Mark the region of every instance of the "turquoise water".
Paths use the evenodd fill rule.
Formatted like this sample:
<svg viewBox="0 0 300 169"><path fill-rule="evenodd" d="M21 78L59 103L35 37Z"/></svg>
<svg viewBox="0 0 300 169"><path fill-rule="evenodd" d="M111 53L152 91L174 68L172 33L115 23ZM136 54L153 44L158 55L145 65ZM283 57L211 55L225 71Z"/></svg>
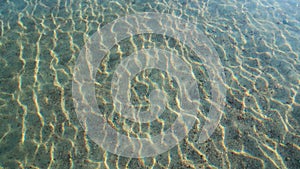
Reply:
<svg viewBox="0 0 300 169"><path fill-rule="evenodd" d="M300 168L300 63L299 59L300 49L300 2L295 0L223 1L219 0L191 1L155 1L133 0L110 1L90 0L83 1L77 0L60 1L42 0L20 0L16 1L0 0L0 126L0 168L183 168ZM197 84L200 108L195 113L196 119L188 133L179 143L165 152L151 157L131 158L112 153L97 143L81 124L84 124L78 116L72 83L76 64L82 50L94 33L113 21L124 16L140 14L146 12L162 13L181 18L197 26L212 43L206 47L215 50L220 62L215 62L216 67L223 71L225 89L224 108L220 111L222 116L212 135L202 143L198 142L202 128L209 119L208 114L212 105L213 89L209 68L205 61L198 58L193 50L186 43L165 34L146 33L134 35L124 39L114 45L102 60L96 72L94 85L98 108L110 126L122 134L135 138L151 138L165 132L176 120L181 109L179 102L180 82L166 72L158 69L149 69L139 72L130 82L130 101L136 109L144 111L150 109L149 102L166 103L161 115L155 121L142 124L128 120L115 107L112 87L113 75L119 65L137 50L154 48L176 52L191 69ZM180 26L167 25L166 30L183 31ZM158 90L159 98L150 94L152 90ZM112 34L119 32L116 28L110 30ZM107 45L104 40L101 44Z"/></svg>

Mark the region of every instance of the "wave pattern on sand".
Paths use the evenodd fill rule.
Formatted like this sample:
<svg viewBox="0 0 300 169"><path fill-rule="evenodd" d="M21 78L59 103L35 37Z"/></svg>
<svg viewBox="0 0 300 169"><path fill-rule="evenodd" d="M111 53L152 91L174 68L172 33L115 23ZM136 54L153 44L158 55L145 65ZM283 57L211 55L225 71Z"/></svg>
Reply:
<svg viewBox="0 0 300 169"><path fill-rule="evenodd" d="M0 168L53 168L208 168L300 168L300 94L299 90L300 80L300 3L292 0L258 0L242 1L235 0L221 1L194 0L182 1L165 1L121 0L117 1L75 0L62 1L40 0L15 1L0 1L0 118ZM169 127L176 118L176 105L171 105L165 115L162 114L161 119L144 125L137 125L113 113L110 95L110 82L115 66L137 49L155 47L163 49L175 49L191 63L194 71L200 73L196 76L200 85L199 91L202 97L202 112L198 114L198 120L189 134L180 144L169 151L154 158L132 159L118 156L104 151L91 141L78 122L74 109L71 90L73 69L80 50L90 36L100 27L120 17L138 12L161 12L171 14L198 24L208 38L213 42L224 68L227 82L226 106L220 124L215 132L207 142L201 144L197 143L198 135L203 124L208 107L205 98L210 96L210 84L206 83L207 75L201 61L197 60L190 49L173 39L159 35L143 34L125 40L111 49L106 61L100 65L97 76L96 91L98 102L111 125L122 133L137 137L145 137L158 134ZM136 76L131 88L131 101L142 109L147 108L147 91L158 88L164 89L169 97L176 98L177 87L175 82L164 72L156 70L146 70Z"/></svg>

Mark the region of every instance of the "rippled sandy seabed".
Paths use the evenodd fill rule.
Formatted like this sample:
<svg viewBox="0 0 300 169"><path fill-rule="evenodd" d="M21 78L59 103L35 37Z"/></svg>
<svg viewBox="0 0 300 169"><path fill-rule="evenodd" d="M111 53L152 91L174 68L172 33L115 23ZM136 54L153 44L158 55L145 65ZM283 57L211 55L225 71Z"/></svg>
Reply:
<svg viewBox="0 0 300 169"><path fill-rule="evenodd" d="M211 0L187 1L183 0L165 1L121 0L117 1L77 0L58 1L46 0L0 0L0 118L0 168L156 168L300 168L300 64L299 60L300 48L300 2L296 0ZM114 70L117 64L137 49L156 47L162 49L175 49L193 65L193 71L198 73L199 90L202 98L202 111L198 113L198 120L186 138L169 151L155 157L136 159L121 157L105 151L92 141L82 128L77 118L72 99L72 74L75 63L81 49L88 38L100 27L120 17L138 12L159 12L181 17L196 24L212 42L221 60L226 78L226 103L220 124L210 139L203 143L197 143L204 115L208 113L209 103L205 103L205 98L210 97L210 85L206 70L199 59L193 58L193 52L176 40L162 35L150 34L137 35L122 41L112 48L99 67L97 75L96 91L99 107L111 126L120 132L132 137L145 137L158 134L168 128L176 117L170 110L160 120L140 126L114 114L109 84ZM132 80L131 93L131 102L141 105L146 104L149 91L158 87L166 90L170 98L176 97L176 83L164 72L156 70L145 70Z"/></svg>

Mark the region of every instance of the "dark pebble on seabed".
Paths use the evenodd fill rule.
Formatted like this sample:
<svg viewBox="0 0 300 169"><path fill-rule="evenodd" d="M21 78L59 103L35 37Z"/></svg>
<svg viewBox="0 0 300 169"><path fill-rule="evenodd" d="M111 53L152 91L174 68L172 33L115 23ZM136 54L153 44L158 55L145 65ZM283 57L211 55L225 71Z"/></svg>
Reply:
<svg viewBox="0 0 300 169"><path fill-rule="evenodd" d="M285 19L283 19L282 23L284 24L288 24L288 21Z"/></svg>

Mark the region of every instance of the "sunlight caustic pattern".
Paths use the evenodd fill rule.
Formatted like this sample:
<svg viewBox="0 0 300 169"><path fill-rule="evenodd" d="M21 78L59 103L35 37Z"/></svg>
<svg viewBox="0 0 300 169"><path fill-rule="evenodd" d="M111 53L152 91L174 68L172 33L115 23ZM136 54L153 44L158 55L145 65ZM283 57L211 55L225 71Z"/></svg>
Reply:
<svg viewBox="0 0 300 169"><path fill-rule="evenodd" d="M208 115L207 120L200 135L199 142L203 142L207 140L218 124L224 106L225 96L225 90L224 73L219 59L215 50L209 41L199 29L193 24L171 15L155 13L142 13L121 18L104 26L90 38L88 42L81 51L74 70L73 93L77 115L83 126L91 138L104 149L115 154L128 157L141 158L155 156L168 150L178 144L187 134L194 124L199 110L200 101L198 87L195 77L187 64L173 53L155 49L135 51L134 56L130 56L120 64L112 81L112 92L115 109L120 112L121 116L131 119L133 121L141 123L153 120L159 116L154 112L136 112L136 110L130 103L130 93L129 95L130 80L138 73L146 69L159 69L166 72L174 77L180 88L179 101L180 112L177 113L178 117L170 129L157 136L146 138L134 138L118 133L107 123L105 118L99 114L99 110L96 99L94 85L97 68L100 64L103 58L116 43L124 39L137 34L150 33L165 35L179 40L192 49L207 67L212 88L211 92L212 96L210 111Z"/></svg>

